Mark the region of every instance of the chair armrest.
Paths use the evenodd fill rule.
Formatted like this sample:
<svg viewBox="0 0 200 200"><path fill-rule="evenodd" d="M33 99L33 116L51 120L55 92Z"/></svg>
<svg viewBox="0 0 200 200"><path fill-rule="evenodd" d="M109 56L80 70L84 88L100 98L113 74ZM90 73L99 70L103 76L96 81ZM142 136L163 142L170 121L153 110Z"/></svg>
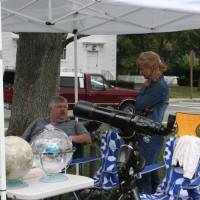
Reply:
<svg viewBox="0 0 200 200"><path fill-rule="evenodd" d="M200 177L199 175L196 179L186 186L182 186L182 189L185 190L194 189L200 186Z"/></svg>
<svg viewBox="0 0 200 200"><path fill-rule="evenodd" d="M102 171L101 174L117 174L117 171Z"/></svg>
<svg viewBox="0 0 200 200"><path fill-rule="evenodd" d="M155 164L153 165L145 166L145 168L141 171L141 175L142 174L148 173L161 168L166 166L164 165L166 164Z"/></svg>
<svg viewBox="0 0 200 200"><path fill-rule="evenodd" d="M102 159L101 158L101 156L93 156L91 157L87 157L83 158L85 157L81 158L73 159L71 163L70 162L69 167L73 165L80 164L84 164L85 163L94 161Z"/></svg>
<svg viewBox="0 0 200 200"><path fill-rule="evenodd" d="M145 168L139 173L142 174L148 173L161 168L166 166L163 164L155 164L153 165L145 166ZM129 174L132 175L133 174L133 170L131 170Z"/></svg>

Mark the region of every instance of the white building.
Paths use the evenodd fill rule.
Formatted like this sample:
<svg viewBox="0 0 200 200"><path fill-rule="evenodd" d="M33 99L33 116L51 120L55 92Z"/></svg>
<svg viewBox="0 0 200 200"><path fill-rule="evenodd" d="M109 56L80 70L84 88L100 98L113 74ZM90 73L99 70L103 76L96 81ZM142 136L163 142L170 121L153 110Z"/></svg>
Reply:
<svg viewBox="0 0 200 200"><path fill-rule="evenodd" d="M109 79L115 79L116 77L116 36L110 35L96 35L94 36L90 36L82 38L77 41L77 45L78 63L77 61L78 71L86 72L99 73L105 74L104 75ZM74 70L74 43L70 43L67 47L66 52L66 56L62 56L66 59L62 59L61 62L61 71L68 70Z"/></svg>
<svg viewBox="0 0 200 200"><path fill-rule="evenodd" d="M19 37L18 35L11 32L3 32L2 37L2 41L3 61L3 65L4 67L12 69L15 68L16 59L17 45L17 41Z"/></svg>
<svg viewBox="0 0 200 200"><path fill-rule="evenodd" d="M77 52L78 62L77 60L78 71L93 73L101 73L109 79L116 79L116 36L110 35L104 36L106 35L101 35L97 36L90 36L81 38L77 42ZM16 61L16 55L18 35L8 32L4 32L2 36L3 36L2 47L3 45L3 67L7 66L9 68L14 68ZM61 61L61 71L74 71L74 43L70 43L65 50L64 49Z"/></svg>

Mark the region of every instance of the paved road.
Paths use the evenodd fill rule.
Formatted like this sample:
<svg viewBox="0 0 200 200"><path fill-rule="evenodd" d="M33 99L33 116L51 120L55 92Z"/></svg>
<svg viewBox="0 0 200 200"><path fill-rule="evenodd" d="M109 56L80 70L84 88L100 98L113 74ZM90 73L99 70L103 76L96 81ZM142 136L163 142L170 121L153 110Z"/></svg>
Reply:
<svg viewBox="0 0 200 200"><path fill-rule="evenodd" d="M173 114L174 116L175 112L178 112L191 113L200 114L200 99L196 100L188 100L180 99L174 100L175 99L171 100L170 99L170 103L165 113L165 115L163 121L163 122L167 122L167 121L169 114ZM4 119L5 127L7 128L9 124L10 112L9 110L4 110L4 115L5 121ZM70 111L70 114L72 114L72 111Z"/></svg>
<svg viewBox="0 0 200 200"><path fill-rule="evenodd" d="M166 122L168 118L169 114L175 115L176 112L190 113L195 114L200 114L200 100L184 100L180 99L182 100L172 100L169 105L165 113L164 120L162 121Z"/></svg>

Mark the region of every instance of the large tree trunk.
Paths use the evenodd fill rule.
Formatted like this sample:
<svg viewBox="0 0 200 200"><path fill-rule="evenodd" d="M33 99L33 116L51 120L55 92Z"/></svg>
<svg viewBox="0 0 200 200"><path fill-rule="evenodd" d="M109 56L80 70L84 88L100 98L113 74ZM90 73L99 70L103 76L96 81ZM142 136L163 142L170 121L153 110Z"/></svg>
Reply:
<svg viewBox="0 0 200 200"><path fill-rule="evenodd" d="M54 95L58 93L59 80L60 70L60 58L62 47L62 38L63 34L39 33L20 33L19 37L17 53L16 70L15 80L14 85L13 106L11 111L11 115L9 127L6 135L15 135L20 136L31 122L35 119L39 117L45 117L48 113L48 109L47 109L49 101Z"/></svg>

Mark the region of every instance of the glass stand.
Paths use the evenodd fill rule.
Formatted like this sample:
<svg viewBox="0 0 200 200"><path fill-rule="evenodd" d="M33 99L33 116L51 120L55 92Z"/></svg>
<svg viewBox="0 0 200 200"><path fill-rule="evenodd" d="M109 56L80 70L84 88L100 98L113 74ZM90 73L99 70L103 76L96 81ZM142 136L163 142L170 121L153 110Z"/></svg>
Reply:
<svg viewBox="0 0 200 200"><path fill-rule="evenodd" d="M56 182L60 182L68 180L68 179L64 174L58 173L53 173L51 174L47 174L47 175L40 178L39 180L40 182L51 183Z"/></svg>
<svg viewBox="0 0 200 200"><path fill-rule="evenodd" d="M20 179L10 180L6 180L6 185L7 189L18 189L23 188L28 186L28 184L22 179L24 178L18 178Z"/></svg>

